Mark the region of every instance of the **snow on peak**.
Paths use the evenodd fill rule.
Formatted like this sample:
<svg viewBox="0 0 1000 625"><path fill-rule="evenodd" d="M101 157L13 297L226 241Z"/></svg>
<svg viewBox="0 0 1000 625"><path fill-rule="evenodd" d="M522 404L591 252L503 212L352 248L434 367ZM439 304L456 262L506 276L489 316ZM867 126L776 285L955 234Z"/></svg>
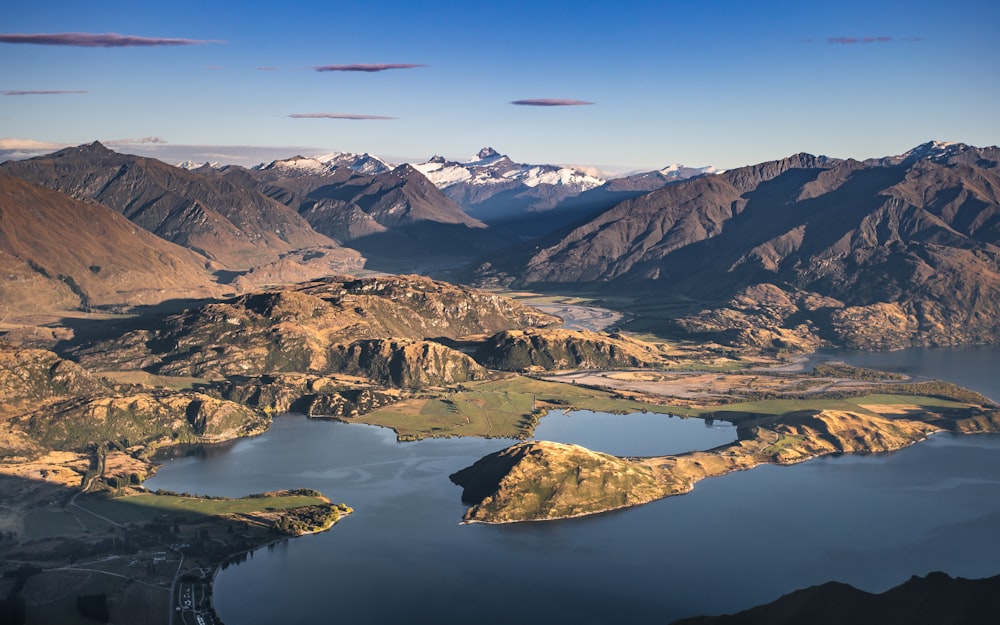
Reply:
<svg viewBox="0 0 1000 625"><path fill-rule="evenodd" d="M333 152L314 157L306 157L299 155L286 159L274 161L266 165L258 165L255 169L268 170L278 170L291 174L296 173L302 175L319 175L328 174L339 168L347 168L358 173L374 175L390 171L393 167L384 160L366 153L362 154L339 152Z"/></svg>
<svg viewBox="0 0 1000 625"><path fill-rule="evenodd" d="M543 184L567 187L579 192L601 185L606 181L596 176L590 175L575 168L556 165L537 165L516 163L491 147L484 147L469 161L462 163L448 161L441 157L434 157L427 162L412 165L440 189L444 189L457 184L463 184L478 187L488 186L510 188L518 186L535 187Z"/></svg>
<svg viewBox="0 0 1000 625"><path fill-rule="evenodd" d="M212 169L219 169L221 166L219 162L197 162L190 160L186 160L175 164L175 166L182 169L191 170L199 169L203 167L208 167Z"/></svg>
<svg viewBox="0 0 1000 625"><path fill-rule="evenodd" d="M699 168L690 167L680 164L672 164L657 171L657 173L666 178L675 179L679 180L707 174L718 173L718 170L712 166L698 167Z"/></svg>
<svg viewBox="0 0 1000 625"><path fill-rule="evenodd" d="M276 160L265 166L260 169L269 170L286 170L310 172L325 172L328 168L321 162L317 159L297 155L290 158L281 160Z"/></svg>
<svg viewBox="0 0 1000 625"><path fill-rule="evenodd" d="M970 149L968 145L959 142L941 141L932 140L924 143L908 151L899 157L903 160L940 160L949 158Z"/></svg>
<svg viewBox="0 0 1000 625"><path fill-rule="evenodd" d="M371 155L367 153L359 154L347 152L333 152L328 154L317 156L316 159L330 167L346 167L356 172L370 175L374 175L387 172L393 169L392 165L379 157Z"/></svg>

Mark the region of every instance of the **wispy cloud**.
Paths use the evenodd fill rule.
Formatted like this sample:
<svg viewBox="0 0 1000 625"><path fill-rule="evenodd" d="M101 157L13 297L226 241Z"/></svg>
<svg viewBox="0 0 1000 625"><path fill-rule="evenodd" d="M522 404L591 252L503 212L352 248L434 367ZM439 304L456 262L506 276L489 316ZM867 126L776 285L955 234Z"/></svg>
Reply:
<svg viewBox="0 0 1000 625"><path fill-rule="evenodd" d="M134 138L130 138L110 140L103 141L102 143L108 146L136 145L165 144L169 143L165 139L154 136L146 136L148 137Z"/></svg>
<svg viewBox="0 0 1000 625"><path fill-rule="evenodd" d="M0 92L0 94L7 96L43 95L83 94L88 93L88 91L82 90L5 90Z"/></svg>
<svg viewBox="0 0 1000 625"><path fill-rule="evenodd" d="M0 138L0 150L18 150L33 151L57 149L65 145L28 139L10 138Z"/></svg>
<svg viewBox="0 0 1000 625"><path fill-rule="evenodd" d="M399 63L394 64L347 64L316 66L312 67L315 71L324 72L378 72L395 69L409 69L413 68L424 67L425 65L421 64Z"/></svg>
<svg viewBox="0 0 1000 625"><path fill-rule="evenodd" d="M908 37L900 38L882 35L882 36L849 37L845 36L831 37L826 38L826 43L834 45L849 45L862 44L885 43L901 42L910 43L920 42L924 41L924 37ZM802 43L813 43L814 39L804 39Z"/></svg>
<svg viewBox="0 0 1000 625"><path fill-rule="evenodd" d="M544 107L593 105L593 102L571 99L545 98L537 98L535 99L524 99L512 101L511 104L523 106L540 106Z"/></svg>
<svg viewBox="0 0 1000 625"><path fill-rule="evenodd" d="M278 69L277 67L271 66L259 66L255 68L259 71L277 71Z"/></svg>
<svg viewBox="0 0 1000 625"><path fill-rule="evenodd" d="M205 69L213 71L224 70L225 68L224 66L218 65L206 65Z"/></svg>
<svg viewBox="0 0 1000 625"><path fill-rule="evenodd" d="M198 45L224 42L212 40L199 40L195 39L146 37L113 33L89 33L69 32L71 33L26 34L16 33L0 34L0 43L90 47L137 47Z"/></svg>
<svg viewBox="0 0 1000 625"><path fill-rule="evenodd" d="M288 115L289 118L303 119L334 119L357 120L391 120L397 118L388 116L374 115L343 113L296 113Z"/></svg>

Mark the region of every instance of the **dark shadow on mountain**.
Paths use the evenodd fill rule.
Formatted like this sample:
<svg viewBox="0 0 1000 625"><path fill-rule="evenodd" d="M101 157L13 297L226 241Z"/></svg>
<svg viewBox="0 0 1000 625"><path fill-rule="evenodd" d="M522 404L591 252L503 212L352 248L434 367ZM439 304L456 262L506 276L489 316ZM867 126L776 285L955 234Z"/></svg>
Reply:
<svg viewBox="0 0 1000 625"><path fill-rule="evenodd" d="M886 201L878 192L899 182L907 175L904 166L857 170L839 187L813 199L793 201L804 185L815 180L826 170L819 168L791 169L743 195L747 202L743 210L727 221L723 230L716 236L692 243L673 252L663 259L635 265L629 273L632 279L617 287L632 291L638 285L628 284L654 267L660 270L659 282L699 298L719 301L728 298L740 288L753 283L793 277L791 271L796 261L831 247L847 232L859 226L862 219ZM787 258L776 275L752 263L735 264L751 250L799 227L805 227L804 239L798 251Z"/></svg>
<svg viewBox="0 0 1000 625"><path fill-rule="evenodd" d="M923 577L913 576L907 581L880 594L869 593L840 582L829 582L790 593L773 602L730 615L693 617L674 621L673 625L789 625L806 623L813 625L992 625L1000 622L1000 575L981 579L953 578L942 572L933 572Z"/></svg>
<svg viewBox="0 0 1000 625"><path fill-rule="evenodd" d="M438 279L446 277L459 268L464 266L487 250L498 249L508 244L507 238L489 228L471 228L461 224L447 224L432 222L420 222L396 227L389 231L372 234L351 240L348 245L366 256L366 269L390 273L419 274Z"/></svg>
<svg viewBox="0 0 1000 625"><path fill-rule="evenodd" d="M74 332L72 338L60 341L53 347L53 351L64 357L74 349L93 342L117 338L129 332L140 330L154 330L159 328L164 318L191 308L203 306L221 300L213 299L176 299L165 301L155 305L138 306L128 309L127 315L118 315L107 318L98 318L62 317L57 324Z"/></svg>

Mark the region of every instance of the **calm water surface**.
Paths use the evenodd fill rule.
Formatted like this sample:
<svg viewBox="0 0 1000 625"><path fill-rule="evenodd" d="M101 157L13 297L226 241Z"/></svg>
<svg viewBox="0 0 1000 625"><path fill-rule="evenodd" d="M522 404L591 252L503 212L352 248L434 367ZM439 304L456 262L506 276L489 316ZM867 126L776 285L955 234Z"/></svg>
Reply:
<svg viewBox="0 0 1000 625"><path fill-rule="evenodd" d="M535 430L534 439L581 445L592 450L622 456L652 456L684 453L697 450L706 450L733 442L737 439L736 427L726 421L711 421L652 413L637 413L624 415L587 411L568 411L564 412L551 412L543 418Z"/></svg>
<svg viewBox="0 0 1000 625"><path fill-rule="evenodd" d="M690 614L730 612L771 600L794 589L835 579L875 592L936 569L973 578L1000 573L1000 435L937 435L924 443L890 454L819 459L791 467L765 467L700 482L693 493L629 510L569 521L501 526L461 525L460 491L446 476L513 441L457 439L398 444L390 430L289 416L279 417L270 432L205 457L172 460L147 484L151 487L232 496L281 488L312 487L357 509L330 532L289 541L257 552L248 562L222 570L216 581L215 604L228 625L331 622L506 623L510 621L596 623L650 620L663 623ZM997 372L997 350L985 364ZM613 450L613 454L640 455L642 450Z"/></svg>

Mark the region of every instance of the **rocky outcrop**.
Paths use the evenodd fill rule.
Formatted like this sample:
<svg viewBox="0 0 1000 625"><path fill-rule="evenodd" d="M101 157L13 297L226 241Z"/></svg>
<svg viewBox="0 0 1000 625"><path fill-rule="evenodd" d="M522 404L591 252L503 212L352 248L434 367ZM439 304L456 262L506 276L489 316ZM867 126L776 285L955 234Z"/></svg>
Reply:
<svg viewBox="0 0 1000 625"><path fill-rule="evenodd" d="M330 355L330 368L335 371L367 377L379 383L400 388L416 388L430 386L439 386L485 379L488 372L468 355L435 342L404 339L375 339L359 341L335 347Z"/></svg>
<svg viewBox="0 0 1000 625"><path fill-rule="evenodd" d="M14 419L14 423L47 449L81 451L106 443L122 450L138 446L145 448L181 443L218 442L262 432L270 425L270 419L246 407L199 393L165 393L139 392L122 396L74 398L52 404L42 409Z"/></svg>
<svg viewBox="0 0 1000 625"><path fill-rule="evenodd" d="M690 337L745 348L755 348L767 351L805 352L814 350L824 343L818 324L810 319L828 317L830 312L842 309L844 304L838 300L794 289L784 290L775 285L764 283L742 289L724 305L682 317L674 321L673 325Z"/></svg>
<svg viewBox="0 0 1000 625"><path fill-rule="evenodd" d="M46 350L28 349L0 349L0 405L5 413L12 407L28 402L40 402L69 396L88 395L112 392L107 384L75 363L62 359L54 353Z"/></svg>
<svg viewBox="0 0 1000 625"><path fill-rule="evenodd" d="M526 330L509 330L496 334L484 343L474 354L476 360L489 368L511 371L520 371L534 369L550 370L567 369L632 368L655 366L665 364L664 357L650 345L621 335L609 335L586 331L576 331L557 329L530 329Z"/></svg>
<svg viewBox="0 0 1000 625"><path fill-rule="evenodd" d="M402 397L400 391L358 387L333 378L319 376L289 374L285 375L271 375L248 379L232 379L213 384L208 389L223 398L269 413L299 412L311 416L343 418L349 418L370 412L399 401Z"/></svg>

